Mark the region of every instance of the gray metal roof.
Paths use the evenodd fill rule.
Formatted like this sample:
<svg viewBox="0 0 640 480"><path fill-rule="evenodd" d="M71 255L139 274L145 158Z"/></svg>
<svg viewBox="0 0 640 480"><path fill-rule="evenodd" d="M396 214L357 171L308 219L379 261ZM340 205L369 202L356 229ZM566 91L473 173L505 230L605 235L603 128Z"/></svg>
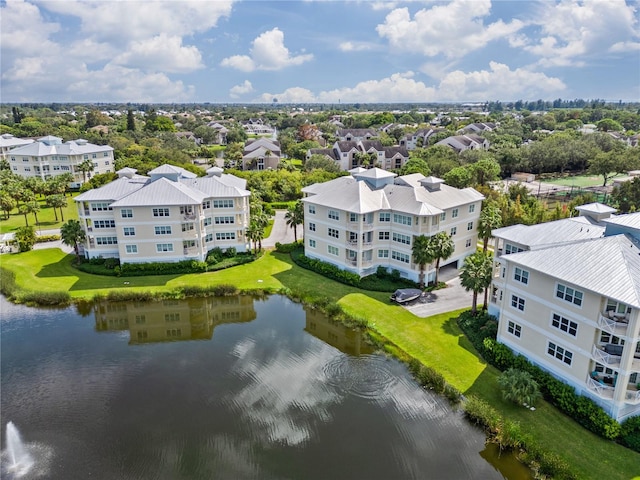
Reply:
<svg viewBox="0 0 640 480"><path fill-rule="evenodd" d="M113 148L107 145L97 145L89 143L83 143L85 141L77 140L67 142L60 144L47 144L42 141L35 142L12 149L9 153L12 155L37 156L60 155L77 155L109 151L113 151Z"/></svg>
<svg viewBox="0 0 640 480"><path fill-rule="evenodd" d="M154 206L187 205L200 204L207 196L202 192L189 187L179 182L172 181L163 177L152 182L111 204L112 207Z"/></svg>
<svg viewBox="0 0 640 480"><path fill-rule="evenodd" d="M75 197L74 201L114 201L124 197L144 187L150 179L144 176L134 175L132 178L124 177L119 178L101 187L89 190Z"/></svg>
<svg viewBox="0 0 640 480"><path fill-rule="evenodd" d="M503 255L502 259L527 268L547 274L557 279L626 304L635 308L640 308L640 250L626 234L583 241L569 245L561 245L532 251Z"/></svg>
<svg viewBox="0 0 640 480"><path fill-rule="evenodd" d="M561 244L572 243L585 240L603 237L605 229L604 226L592 223L588 217L581 216L533 225L523 225L519 224L492 230L492 236L513 243L526 246L533 250Z"/></svg>
<svg viewBox="0 0 640 480"><path fill-rule="evenodd" d="M602 221L608 224L613 224L640 230L640 211L635 213L626 214L610 217Z"/></svg>

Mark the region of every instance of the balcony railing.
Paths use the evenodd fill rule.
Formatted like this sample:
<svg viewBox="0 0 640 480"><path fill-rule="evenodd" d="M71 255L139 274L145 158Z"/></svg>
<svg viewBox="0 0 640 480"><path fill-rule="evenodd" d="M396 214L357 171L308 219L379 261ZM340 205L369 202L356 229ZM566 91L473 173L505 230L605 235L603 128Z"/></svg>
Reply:
<svg viewBox="0 0 640 480"><path fill-rule="evenodd" d="M614 395L614 387L612 386L601 383L595 379L588 375L586 382L588 389L596 393L600 397L606 399L613 399Z"/></svg>
<svg viewBox="0 0 640 480"><path fill-rule="evenodd" d="M600 314L598 321L598 326L603 330L609 333L613 334L617 336L625 336L627 332L628 325L628 321L624 318L614 317L613 319L603 315L604 314Z"/></svg>
<svg viewBox="0 0 640 480"><path fill-rule="evenodd" d="M635 391L633 390L627 390L625 394L625 402L637 404L635 403L640 403L640 390Z"/></svg>
<svg viewBox="0 0 640 480"><path fill-rule="evenodd" d="M594 345L592 351L592 359L600 363L607 365L619 365L621 360L621 356L615 355L610 354L605 351L601 349L596 345Z"/></svg>

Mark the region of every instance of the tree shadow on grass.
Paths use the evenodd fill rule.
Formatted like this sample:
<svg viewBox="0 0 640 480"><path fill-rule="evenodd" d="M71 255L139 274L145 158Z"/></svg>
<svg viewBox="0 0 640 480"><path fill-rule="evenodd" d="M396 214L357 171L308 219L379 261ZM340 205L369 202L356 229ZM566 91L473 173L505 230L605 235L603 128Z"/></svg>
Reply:
<svg viewBox="0 0 640 480"><path fill-rule="evenodd" d="M177 274L173 275L164 275L142 276L125 277L107 276L86 273L76 269L72 264L75 259L75 254L68 254L56 262L44 265L39 272L35 273L35 277L44 278L77 277L76 281L69 289L70 291L87 290L95 290L117 288L150 287L162 286L166 285L169 281L181 276Z"/></svg>

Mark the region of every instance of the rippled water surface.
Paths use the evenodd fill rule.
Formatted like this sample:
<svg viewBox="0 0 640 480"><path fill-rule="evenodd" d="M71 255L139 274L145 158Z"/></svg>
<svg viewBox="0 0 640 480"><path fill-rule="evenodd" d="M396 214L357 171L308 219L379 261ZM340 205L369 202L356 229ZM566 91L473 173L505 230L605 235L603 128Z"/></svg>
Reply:
<svg viewBox="0 0 640 480"><path fill-rule="evenodd" d="M23 478L86 479L500 479L505 477L484 458L484 436L443 400L419 388L399 362L371 353L358 334L328 322L324 317L280 296L259 300L243 297L136 304L104 303L78 313L75 309L47 310L11 305L1 298L1 380L2 444L5 449L5 424L12 420L36 458L36 465ZM512 479L527 478L522 470L508 475Z"/></svg>

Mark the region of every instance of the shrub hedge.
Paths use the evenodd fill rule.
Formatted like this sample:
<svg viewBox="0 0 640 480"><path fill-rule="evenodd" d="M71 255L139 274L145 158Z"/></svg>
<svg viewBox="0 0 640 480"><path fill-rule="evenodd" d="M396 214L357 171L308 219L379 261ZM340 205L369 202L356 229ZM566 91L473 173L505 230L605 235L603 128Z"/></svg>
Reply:
<svg viewBox="0 0 640 480"><path fill-rule="evenodd" d="M622 432L621 425L592 400L584 396L576 394L574 388L566 384L539 367L528 361L524 356L515 354L511 349L496 341L497 324L496 320L488 314L481 314L474 316L469 312L465 312L458 318L458 324L481 355L486 361L503 371L510 368L514 368L528 372L538 384L545 399L589 430L604 438L626 442L621 436ZM631 445L635 444L633 432L637 430L632 426L629 431L628 438Z"/></svg>

